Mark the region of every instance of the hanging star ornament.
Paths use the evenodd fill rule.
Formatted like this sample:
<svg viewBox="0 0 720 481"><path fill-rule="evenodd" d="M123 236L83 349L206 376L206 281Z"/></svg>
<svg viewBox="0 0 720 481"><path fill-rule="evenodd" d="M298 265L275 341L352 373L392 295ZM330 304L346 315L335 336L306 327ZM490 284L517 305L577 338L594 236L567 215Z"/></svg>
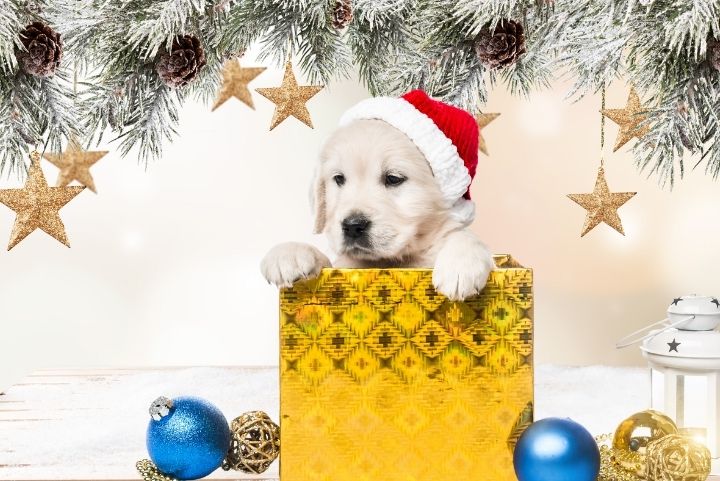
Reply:
<svg viewBox="0 0 720 481"><path fill-rule="evenodd" d="M485 140L482 134L482 130L493 121L500 116L500 113L479 113L475 118L479 131L479 150L486 155L489 156Z"/></svg>
<svg viewBox="0 0 720 481"><path fill-rule="evenodd" d="M61 170L56 183L56 187L67 187L72 181L76 181L90 189L93 193L97 193L94 181L89 169L98 161L103 157L108 154L108 151L84 151L77 140L75 137L71 138L65 151L60 153L47 153L43 154L44 158Z"/></svg>
<svg viewBox="0 0 720 481"><path fill-rule="evenodd" d="M620 233L624 235L622 224L617 209L624 204L634 196L636 192L611 193L608 188L603 167L599 167L598 174L594 190L592 193L582 194L568 194L569 198L588 211L581 235L581 238L602 222L605 223Z"/></svg>
<svg viewBox="0 0 720 481"><path fill-rule="evenodd" d="M272 130L291 115L311 128L313 127L309 112L306 106L306 102L320 91L324 87L319 85L315 86L298 86L295 76L293 72L291 63L287 61L285 69L283 80L280 87L268 88L258 88L256 91L277 105L276 106L270 128Z"/></svg>
<svg viewBox="0 0 720 481"><path fill-rule="evenodd" d="M232 59L226 62L223 72L223 83L218 92L212 111L216 109L232 97L236 98L254 110L254 104L247 84L261 74L267 68L263 67L242 67L237 59Z"/></svg>
<svg viewBox="0 0 720 481"><path fill-rule="evenodd" d="M639 97L634 87L631 87L625 108L621 109L602 109L600 113L616 123L620 128L613 151L615 152L633 138L640 138L649 132L650 126L643 123L647 117L646 109L641 105Z"/></svg>
<svg viewBox="0 0 720 481"><path fill-rule="evenodd" d="M0 202L16 212L16 218L8 245L8 251L14 247L36 229L42 230L63 244L69 247L64 225L59 215L59 210L82 191L85 190L85 186L49 187L40 166L40 155L37 151L31 154L32 161L24 187L20 189L0 189Z"/></svg>

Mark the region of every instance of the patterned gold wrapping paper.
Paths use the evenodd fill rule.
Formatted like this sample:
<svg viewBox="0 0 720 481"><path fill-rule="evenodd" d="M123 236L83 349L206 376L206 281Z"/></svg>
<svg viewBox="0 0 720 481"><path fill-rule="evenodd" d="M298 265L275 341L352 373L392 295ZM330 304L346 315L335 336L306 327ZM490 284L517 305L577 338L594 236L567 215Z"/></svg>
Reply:
<svg viewBox="0 0 720 481"><path fill-rule="evenodd" d="M281 392L281 481L455 481L462 480L513 481L512 448L520 433L532 420L533 380L532 356L533 322L532 270L520 267L508 256L496 256L497 267L481 295L462 302L453 302L433 290L431 269L324 269L319 278L280 291Z"/></svg>

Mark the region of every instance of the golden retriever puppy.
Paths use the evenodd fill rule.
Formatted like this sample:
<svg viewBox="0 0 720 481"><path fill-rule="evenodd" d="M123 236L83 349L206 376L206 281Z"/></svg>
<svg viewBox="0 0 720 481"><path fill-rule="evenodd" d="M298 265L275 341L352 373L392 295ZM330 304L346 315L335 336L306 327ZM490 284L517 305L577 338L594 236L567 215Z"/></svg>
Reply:
<svg viewBox="0 0 720 481"><path fill-rule="evenodd" d="M474 214L474 206L463 195L468 191L470 179L467 171L456 174L460 181L451 194L437 178L439 172L452 179L454 174L434 171L427 152L429 147L386 121L369 114L346 120L329 138L321 153L312 188L312 202L315 215L315 233L325 233L337 257L333 263L314 246L298 243L284 243L273 248L262 261L261 270L267 280L279 286L290 286L297 280L317 276L323 267L383 268L394 267L434 267L433 282L439 292L454 300L461 300L478 293L485 285L489 273L494 267L492 255L485 246L467 227ZM475 140L469 144L477 150L477 129L469 129Z"/></svg>

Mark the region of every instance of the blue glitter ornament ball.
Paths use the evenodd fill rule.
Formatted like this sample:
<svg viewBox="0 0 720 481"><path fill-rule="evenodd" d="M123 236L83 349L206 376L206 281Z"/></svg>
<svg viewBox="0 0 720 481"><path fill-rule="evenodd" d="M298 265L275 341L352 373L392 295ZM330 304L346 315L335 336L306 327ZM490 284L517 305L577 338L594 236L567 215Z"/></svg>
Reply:
<svg viewBox="0 0 720 481"><path fill-rule="evenodd" d="M192 480L201 478L211 473L220 466L230 447L231 435L228 423L221 411L212 404L202 399L193 397L179 397L172 400L160 398L154 402L150 409L152 417L147 430L146 444L150 458L161 472L180 480Z"/></svg>
<svg viewBox="0 0 720 481"><path fill-rule="evenodd" d="M514 452L514 463L515 471L519 481L595 481L598 475L600 466L600 453L596 442L591 434L581 425L569 419L548 418L536 422L529 426L519 439Z"/></svg>

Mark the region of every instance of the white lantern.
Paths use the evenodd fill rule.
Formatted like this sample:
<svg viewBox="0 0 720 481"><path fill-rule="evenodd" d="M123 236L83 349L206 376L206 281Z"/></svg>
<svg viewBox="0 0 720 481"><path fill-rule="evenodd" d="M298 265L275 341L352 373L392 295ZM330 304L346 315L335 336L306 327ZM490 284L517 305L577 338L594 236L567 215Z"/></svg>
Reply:
<svg viewBox="0 0 720 481"><path fill-rule="evenodd" d="M717 298L701 296L684 296L673 300L667 311L668 318L637 332L618 343L618 347L623 347L642 340L641 350L651 369L651 407L664 413L673 418L681 431L693 437L708 447L713 458L720 457L720 333L716 330L720 324L720 302ZM653 330L639 338L639 334L647 333L649 328Z"/></svg>

